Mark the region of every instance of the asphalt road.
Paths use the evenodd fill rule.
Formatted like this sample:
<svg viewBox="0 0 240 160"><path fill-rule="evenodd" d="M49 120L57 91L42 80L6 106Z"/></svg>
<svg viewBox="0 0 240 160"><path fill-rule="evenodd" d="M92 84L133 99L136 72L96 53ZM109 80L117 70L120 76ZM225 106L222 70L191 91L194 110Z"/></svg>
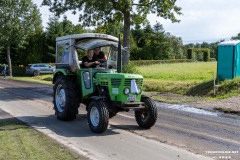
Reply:
<svg viewBox="0 0 240 160"><path fill-rule="evenodd" d="M84 107L80 107L78 116L75 121L67 122L63 122L56 119L51 101L52 87L47 85L43 85L31 83L12 81L5 79L0 79L0 109L4 110L20 120L30 125L52 138L63 144L72 150L90 159L117 159L136 159L140 160L143 159L170 160L181 159L186 160L201 159L225 159L238 160L240 156L240 116L229 115L218 113L214 113L176 105L170 105L161 103L157 103L158 109L158 120L155 126L148 130L144 130L138 127L135 121L133 112L127 113L123 112L112 118L108 130L102 134L93 134L88 127L86 117L86 112Z"/></svg>

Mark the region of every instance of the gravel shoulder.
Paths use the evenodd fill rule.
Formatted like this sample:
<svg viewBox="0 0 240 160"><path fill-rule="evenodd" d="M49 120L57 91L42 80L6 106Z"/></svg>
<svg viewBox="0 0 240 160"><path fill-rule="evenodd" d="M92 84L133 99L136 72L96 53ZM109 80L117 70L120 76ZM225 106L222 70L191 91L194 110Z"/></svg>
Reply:
<svg viewBox="0 0 240 160"><path fill-rule="evenodd" d="M180 104L184 104L193 107L200 108L208 110L217 110L222 112L235 114L240 115L240 95L224 99L206 100L205 99L200 97L196 97L186 96L168 93L164 94L152 94L152 98L157 101L162 102L171 103L176 104L174 103Z"/></svg>
<svg viewBox="0 0 240 160"><path fill-rule="evenodd" d="M189 103L189 105L194 106L200 108L211 110L222 110L224 112L234 113L240 114L240 95L238 96L236 96L224 99L217 100L205 101L197 102L193 102Z"/></svg>

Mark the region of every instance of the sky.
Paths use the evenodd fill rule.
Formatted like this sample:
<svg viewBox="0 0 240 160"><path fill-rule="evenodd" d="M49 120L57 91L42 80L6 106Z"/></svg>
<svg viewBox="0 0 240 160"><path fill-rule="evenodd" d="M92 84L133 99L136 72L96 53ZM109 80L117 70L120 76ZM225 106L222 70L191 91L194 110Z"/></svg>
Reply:
<svg viewBox="0 0 240 160"><path fill-rule="evenodd" d="M240 14L240 10L239 8L240 4L240 0L177 0L176 5L182 8L182 15L176 17L181 21L178 23L173 23L169 20L165 20L154 15L149 15L148 19L153 26L156 22L160 22L162 24L165 31L170 33L175 36L182 38L184 44L191 43L198 43L207 42L209 43L218 41L223 39L228 40L233 36L236 36L240 31L240 19L239 21ZM48 10L48 7L44 6L40 7L42 0L33 0L39 7L40 11L42 15L43 25L45 28L47 25L48 19L51 14ZM66 15L70 21L74 24L78 24L78 15L74 16L69 11Z"/></svg>

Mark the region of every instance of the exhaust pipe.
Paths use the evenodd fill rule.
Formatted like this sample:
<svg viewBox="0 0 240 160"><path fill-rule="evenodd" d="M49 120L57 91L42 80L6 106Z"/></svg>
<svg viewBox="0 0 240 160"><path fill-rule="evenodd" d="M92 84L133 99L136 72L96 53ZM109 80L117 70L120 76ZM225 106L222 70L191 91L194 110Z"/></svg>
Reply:
<svg viewBox="0 0 240 160"><path fill-rule="evenodd" d="M121 44L120 35L119 33L118 42L118 49L117 62L117 72L120 73L122 72L122 62L121 49Z"/></svg>

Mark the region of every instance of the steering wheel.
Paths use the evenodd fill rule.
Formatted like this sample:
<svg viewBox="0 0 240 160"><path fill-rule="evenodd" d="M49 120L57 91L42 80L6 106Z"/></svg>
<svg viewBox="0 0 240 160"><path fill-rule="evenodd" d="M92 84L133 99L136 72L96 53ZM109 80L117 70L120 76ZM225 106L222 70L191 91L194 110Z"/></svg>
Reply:
<svg viewBox="0 0 240 160"><path fill-rule="evenodd" d="M107 62L100 62L99 66L102 67L106 67L107 66Z"/></svg>

